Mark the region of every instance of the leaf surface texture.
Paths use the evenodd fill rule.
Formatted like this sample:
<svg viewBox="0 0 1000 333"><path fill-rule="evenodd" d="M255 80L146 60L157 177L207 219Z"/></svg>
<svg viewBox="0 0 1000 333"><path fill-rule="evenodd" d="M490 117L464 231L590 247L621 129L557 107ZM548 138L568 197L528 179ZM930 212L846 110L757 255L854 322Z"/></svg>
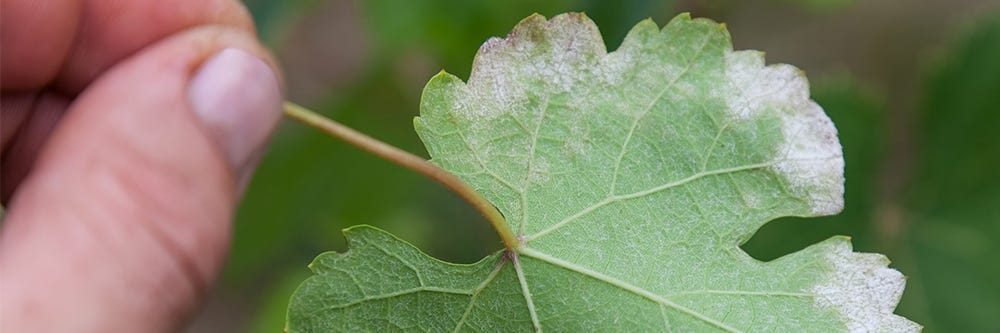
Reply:
<svg viewBox="0 0 1000 333"><path fill-rule="evenodd" d="M771 262L756 261L739 248L762 224L782 216L814 216L835 214L843 208L843 158L834 125L809 95L808 83L800 70L788 65L765 66L761 52L733 50L726 27L708 20L679 15L662 29L648 19L633 28L617 51L608 53L597 27L583 14L563 14L548 20L536 14L519 23L507 37L489 39L477 53L468 83L444 72L432 78L425 89L415 126L435 163L464 179L499 208L521 245L512 251L501 251L471 266L439 262L387 233L367 226L346 230L350 251L322 254L311 266L316 275L305 282L293 297L289 312L289 331L378 330L453 331L610 331L743 332L918 331L920 326L892 313L903 291L904 279L881 254L853 253L849 239L837 236Z"/></svg>

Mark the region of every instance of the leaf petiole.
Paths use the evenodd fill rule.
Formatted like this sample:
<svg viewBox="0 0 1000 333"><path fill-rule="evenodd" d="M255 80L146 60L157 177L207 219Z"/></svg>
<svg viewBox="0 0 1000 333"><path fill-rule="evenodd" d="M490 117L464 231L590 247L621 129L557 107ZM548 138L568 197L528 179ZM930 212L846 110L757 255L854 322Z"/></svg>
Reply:
<svg viewBox="0 0 1000 333"><path fill-rule="evenodd" d="M458 177L420 157L366 135L294 103L286 101L283 106L284 114L288 117L304 124L323 131L352 145L386 160L422 174L446 187L457 194L469 203L485 217L497 232L503 242L506 249L512 251L518 247L519 242L514 236L501 213L486 199Z"/></svg>

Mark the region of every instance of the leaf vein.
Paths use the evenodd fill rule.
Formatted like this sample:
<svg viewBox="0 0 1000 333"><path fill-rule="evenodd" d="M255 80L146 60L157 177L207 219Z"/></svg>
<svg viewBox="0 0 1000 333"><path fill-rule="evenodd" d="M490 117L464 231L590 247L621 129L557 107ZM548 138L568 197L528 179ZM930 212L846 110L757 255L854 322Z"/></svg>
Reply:
<svg viewBox="0 0 1000 333"><path fill-rule="evenodd" d="M540 113L535 127L530 136L530 143L526 171L523 182L523 187L520 193L521 211L520 231L518 235L524 235L528 221L527 196L527 191L530 186L536 154L536 148L540 130L544 121L549 108L549 96L547 95L540 109Z"/></svg>
<svg viewBox="0 0 1000 333"><path fill-rule="evenodd" d="M495 278L506 264L506 257L503 257L496 267L479 286L476 287L473 292L469 303L461 318L452 332L458 332L463 327L479 295Z"/></svg>
<svg viewBox="0 0 1000 333"><path fill-rule="evenodd" d="M743 332L739 330L694 310L673 302L668 299L642 288L610 276L605 275L593 270L546 254L527 247L522 247L520 253L527 256L546 262L555 266L570 270L622 289L647 299L685 314L696 319L707 323L729 332Z"/></svg>
<svg viewBox="0 0 1000 333"><path fill-rule="evenodd" d="M710 176L751 170L769 167L778 162L776 161L768 162L736 167L720 169L704 172L700 172L685 178L648 189L628 194L610 196L584 209L541 231L526 238L525 242L537 239L558 229L592 212L597 209L614 202L642 197L660 192L675 187L683 185L702 178Z"/></svg>
<svg viewBox="0 0 1000 333"><path fill-rule="evenodd" d="M476 161L479 165L481 170L503 185L517 192L522 190L507 181L492 171L492 169L488 168L486 163L481 159L478 153L472 146L467 139L463 133L459 133L458 135L466 147L472 154Z"/></svg>
<svg viewBox="0 0 1000 333"><path fill-rule="evenodd" d="M520 263L519 254L517 253L510 253L515 271L517 275L525 301L529 311L529 314L536 332L542 332L542 328L535 308L534 302L529 289L523 270Z"/></svg>
<svg viewBox="0 0 1000 333"><path fill-rule="evenodd" d="M683 70L675 77L652 99L633 121L617 156L612 175L612 179L609 192L609 195L614 195L616 188L621 163L636 129L638 125L652 109L655 104L662 99L664 95L668 91L694 66L695 62L700 56L708 44L710 39L707 35L698 50L690 60L688 60Z"/></svg>
<svg viewBox="0 0 1000 333"><path fill-rule="evenodd" d="M778 291L755 291L733 290L695 290L691 291L687 291L668 294L665 296L669 297L676 296L699 295L722 295L745 296L772 296L795 297L811 298L816 296L815 294L798 292Z"/></svg>
<svg viewBox="0 0 1000 333"><path fill-rule="evenodd" d="M318 313L336 309L344 309L364 303L372 301L387 299L404 296L421 292L430 292L460 295L471 295L471 291L468 291L456 289L435 287L417 287L375 296L369 296L353 301L347 303L331 305L322 307L310 313L308 316L313 316Z"/></svg>

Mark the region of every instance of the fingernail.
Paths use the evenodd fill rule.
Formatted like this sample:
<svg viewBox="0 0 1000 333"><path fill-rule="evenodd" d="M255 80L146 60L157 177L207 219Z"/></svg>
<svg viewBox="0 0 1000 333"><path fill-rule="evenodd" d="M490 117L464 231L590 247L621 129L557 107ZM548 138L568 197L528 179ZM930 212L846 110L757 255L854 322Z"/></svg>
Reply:
<svg viewBox="0 0 1000 333"><path fill-rule="evenodd" d="M261 59L241 50L230 48L222 51L208 59L195 73L188 89L189 98L194 111L222 149L241 182L245 182L266 142L280 118L282 99L277 79L270 67Z"/></svg>

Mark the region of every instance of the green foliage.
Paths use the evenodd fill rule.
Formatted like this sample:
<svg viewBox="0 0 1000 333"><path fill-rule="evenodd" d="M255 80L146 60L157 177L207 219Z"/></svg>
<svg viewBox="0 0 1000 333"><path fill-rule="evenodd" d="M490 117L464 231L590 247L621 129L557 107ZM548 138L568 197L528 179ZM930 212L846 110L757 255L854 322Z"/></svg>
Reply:
<svg viewBox="0 0 1000 333"><path fill-rule="evenodd" d="M435 163L463 178L499 208L520 242L516 248L498 252L473 265L454 265L435 260L389 234L367 226L346 230L350 251L323 254L310 266L316 275L306 281L293 296L288 315L288 331L377 330L550 330L807 331L915 331L920 326L892 314L904 280L881 255L853 253L846 237L835 237L769 263L754 260L737 248L763 224L780 216L812 216L836 213L842 208L843 161L833 124L808 97L808 85L800 72L788 65L763 66L762 54L750 51L733 52L727 31L715 22L678 16L662 30L649 20L638 24L616 52L608 54L596 26L584 16L570 13L546 21L538 15L522 21L506 39L490 39L479 51L468 83L442 72L426 86L416 127Z"/></svg>
<svg viewBox="0 0 1000 333"><path fill-rule="evenodd" d="M294 13L304 8L313 6L317 1L313 0L288 0L282 1L260 0L243 0L243 2L250 10L258 31L261 32L261 38L268 43L273 43L274 35L283 29L282 24Z"/></svg>
<svg viewBox="0 0 1000 333"><path fill-rule="evenodd" d="M783 0L783 1L800 5L801 6L806 9L817 12L827 12L842 9L854 4L856 0Z"/></svg>
<svg viewBox="0 0 1000 333"><path fill-rule="evenodd" d="M914 180L908 190L909 195L901 235L900 251L911 256L907 263L919 292L911 301L929 314L929 324L941 331L968 332L1000 332L1000 322L996 315L1000 310L1000 268L995 257L1000 251L1000 182L996 174L1000 169L1000 141L996 131L1000 126L1000 92L1000 15L978 25L932 72L926 85L919 129L922 135L917 156Z"/></svg>

